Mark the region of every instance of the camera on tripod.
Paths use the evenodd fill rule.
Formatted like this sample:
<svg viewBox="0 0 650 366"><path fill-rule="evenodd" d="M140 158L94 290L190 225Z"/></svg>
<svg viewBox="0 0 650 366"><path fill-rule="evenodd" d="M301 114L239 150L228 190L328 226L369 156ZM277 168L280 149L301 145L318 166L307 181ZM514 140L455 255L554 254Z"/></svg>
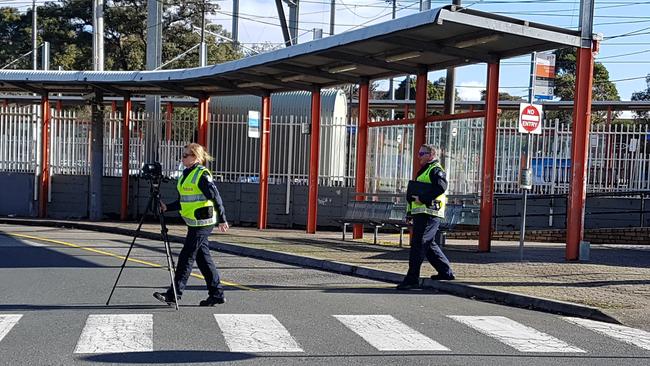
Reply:
<svg viewBox="0 0 650 366"><path fill-rule="evenodd" d="M141 170L141 175L143 179L159 182L163 179L162 170L162 165L158 162L154 162L152 163L145 163Z"/></svg>

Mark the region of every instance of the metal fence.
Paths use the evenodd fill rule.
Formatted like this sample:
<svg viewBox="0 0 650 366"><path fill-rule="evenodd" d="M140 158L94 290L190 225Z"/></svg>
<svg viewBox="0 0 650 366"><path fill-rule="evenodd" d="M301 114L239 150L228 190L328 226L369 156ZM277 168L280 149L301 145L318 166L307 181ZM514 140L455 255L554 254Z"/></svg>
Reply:
<svg viewBox="0 0 650 366"><path fill-rule="evenodd" d="M650 189L650 125L593 125L590 135L587 186L589 192L620 192ZM427 126L426 142L441 146L441 157L448 173L451 194L480 194L483 133L483 120L479 118L432 123ZM162 163L165 175L176 177L180 172L180 157L184 146L195 139L196 121L193 116L181 117L164 116L161 121L152 121L145 113L132 113L129 128L129 174L137 174L144 161L152 156ZM211 115L208 132L208 147L215 160L207 165L219 180L233 182L257 182L259 178L259 140L247 136L247 116L229 115ZM413 126L389 126L369 128L366 192L402 193L412 174L412 156ZM31 173L38 172L39 160L40 113L29 107L0 107L0 171ZM532 166L534 181L533 194L567 193L569 187L571 134L570 126L555 120L545 122L542 134L532 136ZM269 182L276 183L307 184L309 168L309 135L305 133L310 122L303 116L276 117L271 120L271 149ZM52 110L50 159L51 174L67 174L86 175L90 172L90 116L82 110L57 111ZM321 120L319 185L350 187L355 185L357 121L353 119L325 119ZM516 121L501 121L497 131L497 148L495 193L519 193L518 182L521 153L527 140L517 131ZM120 177L122 167L123 125L121 113L105 115L104 132L104 175ZM146 141L147 132L154 129L161 138L151 147Z"/></svg>
<svg viewBox="0 0 650 366"><path fill-rule="evenodd" d="M482 124L484 119L465 119L427 124L426 130L426 142L440 147L439 154L446 168L449 184L448 194L465 194L478 192L480 184L480 174L483 133ZM400 126L374 127L369 130L368 146L366 191L374 193L382 192L393 193L405 193L408 182L412 178L413 162L413 154L412 145L414 128L411 124Z"/></svg>
<svg viewBox="0 0 650 366"><path fill-rule="evenodd" d="M223 181L249 182L259 182L260 141L256 138L249 138L247 132L247 116L227 115L218 115L211 118L208 134L208 146L215 159L208 167ZM272 117L271 122L270 160L269 183L280 183L307 184L308 179L310 158L309 154L310 142L310 135L305 133L310 123L305 117L287 116L283 117ZM320 132L319 184L329 186L350 186L354 184L356 141L356 124L348 124L344 118L322 118Z"/></svg>
<svg viewBox="0 0 650 366"><path fill-rule="evenodd" d="M38 147L40 132L39 125L37 122L38 110L34 110L35 106L26 106L22 107L0 107L0 171L17 172L33 172L37 171L38 161Z"/></svg>
<svg viewBox="0 0 650 366"><path fill-rule="evenodd" d="M645 190L650 189L650 125L601 125L592 125L589 140L589 156L587 164L587 192L614 192ZM553 120L544 122L541 134L532 136L532 146L533 194L543 194L568 193L570 178L571 158L571 130L569 125ZM526 140L518 131L517 121L501 121L498 130L495 187L495 193L519 193L518 182L521 153L524 149Z"/></svg>

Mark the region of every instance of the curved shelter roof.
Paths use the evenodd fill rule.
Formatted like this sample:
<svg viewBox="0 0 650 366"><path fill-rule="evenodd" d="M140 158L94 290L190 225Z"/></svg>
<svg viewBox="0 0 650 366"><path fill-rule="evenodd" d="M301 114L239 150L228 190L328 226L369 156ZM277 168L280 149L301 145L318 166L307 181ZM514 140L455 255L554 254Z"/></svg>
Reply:
<svg viewBox="0 0 650 366"><path fill-rule="evenodd" d="M226 94L256 94L298 90L310 90L316 87L326 87L347 83L357 83L361 78L374 79L417 73L424 69L431 71L456 66L494 61L544 50L580 46L579 32L565 29L453 6L445 6L352 31L225 63L205 67L174 70L144 71L56 71L0 70L0 92L26 91L42 94L47 92L88 93L98 88L110 95L150 94L200 96Z"/></svg>

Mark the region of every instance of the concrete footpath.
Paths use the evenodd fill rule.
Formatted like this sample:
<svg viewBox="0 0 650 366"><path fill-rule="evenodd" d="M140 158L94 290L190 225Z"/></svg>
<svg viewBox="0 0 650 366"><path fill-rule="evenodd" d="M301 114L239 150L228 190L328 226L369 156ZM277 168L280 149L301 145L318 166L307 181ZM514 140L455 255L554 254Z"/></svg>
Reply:
<svg viewBox="0 0 650 366"><path fill-rule="evenodd" d="M562 314L620 323L650 331L650 245L592 245L589 262L565 262L564 257L564 244L555 244L526 242L523 261L519 261L518 242L494 241L491 253L478 253L476 240L448 240L445 251L451 261L457 277L455 281L433 281L427 278L433 273L430 264L423 265L422 275L426 287L460 296ZM340 232L319 232L313 236L299 230L263 230L234 227L226 233L214 233L210 239L214 250L371 278L396 283L402 280L408 266L408 247L399 248L397 234L380 234L379 245L372 245L372 234L366 232L364 240L342 241ZM90 222L82 221L0 218L0 223L30 225L68 227L129 235L133 235L138 224L133 222ZM182 242L186 230L184 225L168 224L171 242ZM160 225L156 222L143 225L141 236L156 239L160 238Z"/></svg>

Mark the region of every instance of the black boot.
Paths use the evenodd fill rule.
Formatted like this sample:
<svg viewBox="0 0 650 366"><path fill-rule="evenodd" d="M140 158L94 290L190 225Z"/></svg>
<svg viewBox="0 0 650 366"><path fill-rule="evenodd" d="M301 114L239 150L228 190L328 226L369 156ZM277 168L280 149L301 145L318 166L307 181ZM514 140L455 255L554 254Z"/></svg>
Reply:
<svg viewBox="0 0 650 366"><path fill-rule="evenodd" d="M404 281L397 285L396 289L399 290L408 290L421 288L420 287L419 281L416 282L404 280Z"/></svg>
<svg viewBox="0 0 650 366"><path fill-rule="evenodd" d="M210 296L205 300L200 301L199 306L205 307L209 306L213 306L217 304L224 304L225 302L225 297L222 296L218 297L212 296Z"/></svg>
<svg viewBox="0 0 650 366"><path fill-rule="evenodd" d="M160 301L168 304L169 305L173 305L177 302L173 299L173 295L171 295L171 296L166 293L157 292L153 292L153 297ZM177 299L180 300L180 297Z"/></svg>

